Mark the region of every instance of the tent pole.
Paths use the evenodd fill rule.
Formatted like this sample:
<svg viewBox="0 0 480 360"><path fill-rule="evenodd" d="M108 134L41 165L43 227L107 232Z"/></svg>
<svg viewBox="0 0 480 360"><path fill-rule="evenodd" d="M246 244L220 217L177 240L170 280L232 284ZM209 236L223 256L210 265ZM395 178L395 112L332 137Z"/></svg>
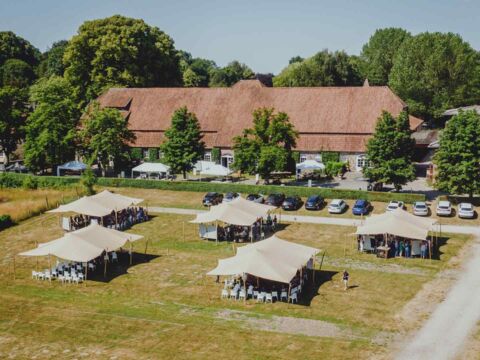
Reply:
<svg viewBox="0 0 480 360"><path fill-rule="evenodd" d="M313 271L313 277L312 275L314 285L316 284L315 281L315 274L316 270L315 272L316 264L316 256L314 256L313 259L313 265L312 263Z"/></svg>
<svg viewBox="0 0 480 360"><path fill-rule="evenodd" d="M130 245L130 265L132 265L133 256L132 247L132 243L130 242L129 241Z"/></svg>
<svg viewBox="0 0 480 360"><path fill-rule="evenodd" d="M185 242L185 221L182 221L182 225L183 237L183 242Z"/></svg>
<svg viewBox="0 0 480 360"><path fill-rule="evenodd" d="M88 268L89 262L86 262L85 273L85 288L87 285L87 283L86 283L88 275Z"/></svg>
<svg viewBox="0 0 480 360"><path fill-rule="evenodd" d="M218 222L216 219L215 224L215 235L216 245L218 245Z"/></svg>
<svg viewBox="0 0 480 360"><path fill-rule="evenodd" d="M145 256L147 252L148 242L148 238L146 239L145 250Z"/></svg>
<svg viewBox="0 0 480 360"><path fill-rule="evenodd" d="M290 281L289 285L287 297L287 303L289 303L290 299L291 286L291 282Z"/></svg>
<svg viewBox="0 0 480 360"><path fill-rule="evenodd" d="M104 278L106 278L107 264L108 259L107 261L104 256ZM108 253L106 253L106 257L108 257Z"/></svg>
<svg viewBox="0 0 480 360"><path fill-rule="evenodd" d="M51 284L51 278L52 280L51 273L51 267L52 269L51 264L51 256L49 253L48 257L49 267L50 276L49 280Z"/></svg>
<svg viewBox="0 0 480 360"><path fill-rule="evenodd" d="M13 280L17 279L16 278L16 268L15 259L15 255L13 255Z"/></svg>

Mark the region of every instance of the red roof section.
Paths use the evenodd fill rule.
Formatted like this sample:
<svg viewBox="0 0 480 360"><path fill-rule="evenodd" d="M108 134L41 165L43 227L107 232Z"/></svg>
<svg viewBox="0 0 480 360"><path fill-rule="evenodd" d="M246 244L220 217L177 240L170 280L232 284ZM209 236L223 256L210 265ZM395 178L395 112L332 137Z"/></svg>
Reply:
<svg viewBox="0 0 480 360"><path fill-rule="evenodd" d="M257 80L242 80L230 88L112 88L98 98L102 107L114 107L129 113L129 126L137 135L136 146L145 147L157 147L162 141L163 133L170 125L173 112L183 106L195 113L205 134L204 139L207 147L231 147L233 137L241 134L242 130L252 126L252 112L259 107L273 107L278 112L285 111L300 134L296 150L309 151L321 151L364 152L367 138L374 132L377 120L383 109L397 116L407 105L386 86L374 87L305 87L277 88L266 87ZM411 128L416 129L423 121L419 119L410 116Z"/></svg>

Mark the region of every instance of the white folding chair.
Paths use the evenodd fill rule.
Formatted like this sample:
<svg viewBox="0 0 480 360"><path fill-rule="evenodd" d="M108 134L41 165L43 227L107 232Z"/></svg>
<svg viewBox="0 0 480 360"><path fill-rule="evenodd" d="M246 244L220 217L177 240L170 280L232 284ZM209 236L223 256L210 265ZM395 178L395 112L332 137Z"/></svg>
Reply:
<svg viewBox="0 0 480 360"><path fill-rule="evenodd" d="M234 298L235 300L237 299L238 291L236 289L232 289L230 292L230 298Z"/></svg>
<svg viewBox="0 0 480 360"><path fill-rule="evenodd" d="M112 252L112 262L118 262L118 257L116 252L114 252L116 251Z"/></svg>
<svg viewBox="0 0 480 360"><path fill-rule="evenodd" d="M270 293L266 293L265 300L266 303L269 303L267 302L273 303L272 296L272 294Z"/></svg>
<svg viewBox="0 0 480 360"><path fill-rule="evenodd" d="M44 280L52 280L52 278L51 274L49 270L46 270L44 274Z"/></svg>
<svg viewBox="0 0 480 360"><path fill-rule="evenodd" d="M261 292L258 294L257 301L258 302L264 302L265 300L266 294L265 292Z"/></svg>
<svg viewBox="0 0 480 360"><path fill-rule="evenodd" d="M276 291L272 291L271 296L272 294L272 303L274 298L276 302L277 300L278 302L278 292Z"/></svg>
<svg viewBox="0 0 480 360"><path fill-rule="evenodd" d="M243 287L239 292L239 299L245 299L246 295L245 289Z"/></svg>
<svg viewBox="0 0 480 360"><path fill-rule="evenodd" d="M249 286L248 290L247 291L247 300L248 298L249 297L253 298L253 286Z"/></svg>
<svg viewBox="0 0 480 360"><path fill-rule="evenodd" d="M253 292L253 297L254 299L258 299L259 291L255 290Z"/></svg>
<svg viewBox="0 0 480 360"><path fill-rule="evenodd" d="M62 282L63 284L65 281L65 277L62 275L58 275L58 281Z"/></svg>
<svg viewBox="0 0 480 360"><path fill-rule="evenodd" d="M64 278L64 282L68 282L71 283L72 281L72 277L69 273L65 273Z"/></svg>
<svg viewBox="0 0 480 360"><path fill-rule="evenodd" d="M34 270L32 270L32 279L38 279L38 273Z"/></svg>
<svg viewBox="0 0 480 360"><path fill-rule="evenodd" d="M295 302L296 303L298 302L297 293L297 292L293 293L292 293L290 297L290 302L293 303Z"/></svg>
<svg viewBox="0 0 480 360"><path fill-rule="evenodd" d="M284 289L281 293L281 300L283 301L287 301L288 297L288 295L286 291Z"/></svg>
<svg viewBox="0 0 480 360"><path fill-rule="evenodd" d="M228 298L229 296L228 290L227 289L223 289L221 293L221 297L222 299L224 298Z"/></svg>

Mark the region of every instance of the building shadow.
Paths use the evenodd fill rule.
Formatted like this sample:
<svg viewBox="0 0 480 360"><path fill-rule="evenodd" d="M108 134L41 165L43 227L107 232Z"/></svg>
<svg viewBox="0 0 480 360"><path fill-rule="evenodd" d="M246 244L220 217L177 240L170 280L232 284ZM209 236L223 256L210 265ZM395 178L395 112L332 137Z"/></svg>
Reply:
<svg viewBox="0 0 480 360"><path fill-rule="evenodd" d="M312 284L311 282L306 284L298 303L298 304L306 306L310 306L313 298L320 294L319 293L320 289L322 285L331 281L334 276L339 273L336 271L315 270L315 282ZM313 280L312 278L308 281Z"/></svg>
<svg viewBox="0 0 480 360"><path fill-rule="evenodd" d="M152 254L147 254L135 252L132 253L132 264L130 264L130 257L128 252L118 252L118 262L108 262L107 265L106 274L104 277L104 264L99 264L94 271L89 270L87 280L92 281L107 283L120 276L127 274L129 269L138 265L151 262L153 260L160 257L160 255Z"/></svg>

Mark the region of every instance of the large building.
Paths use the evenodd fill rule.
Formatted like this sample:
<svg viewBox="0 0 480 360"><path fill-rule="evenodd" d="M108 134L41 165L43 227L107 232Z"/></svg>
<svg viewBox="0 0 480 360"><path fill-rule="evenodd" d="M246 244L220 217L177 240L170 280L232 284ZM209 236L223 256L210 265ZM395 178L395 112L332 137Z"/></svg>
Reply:
<svg viewBox="0 0 480 360"><path fill-rule="evenodd" d="M366 142L373 133L378 119L384 109L396 116L406 108L406 104L386 86L368 86L368 82L363 87L301 87L279 88L266 87L259 80L242 80L230 88L111 88L98 99L102 107L118 108L128 119L130 129L134 131L137 139L133 146L145 149L158 147L163 140L165 130L170 126L173 112L183 106L195 113L201 125L207 149L205 156L206 160L210 160L212 147L221 148L221 160L223 165L228 165L233 161L232 138L252 125L252 112L259 107L272 107L277 111L286 112L300 135L296 146L302 160L312 158L321 159L321 152L339 152L341 160L349 161L353 170L360 170L365 164ZM421 124L423 120L410 116L410 123L412 130L416 130Z"/></svg>

